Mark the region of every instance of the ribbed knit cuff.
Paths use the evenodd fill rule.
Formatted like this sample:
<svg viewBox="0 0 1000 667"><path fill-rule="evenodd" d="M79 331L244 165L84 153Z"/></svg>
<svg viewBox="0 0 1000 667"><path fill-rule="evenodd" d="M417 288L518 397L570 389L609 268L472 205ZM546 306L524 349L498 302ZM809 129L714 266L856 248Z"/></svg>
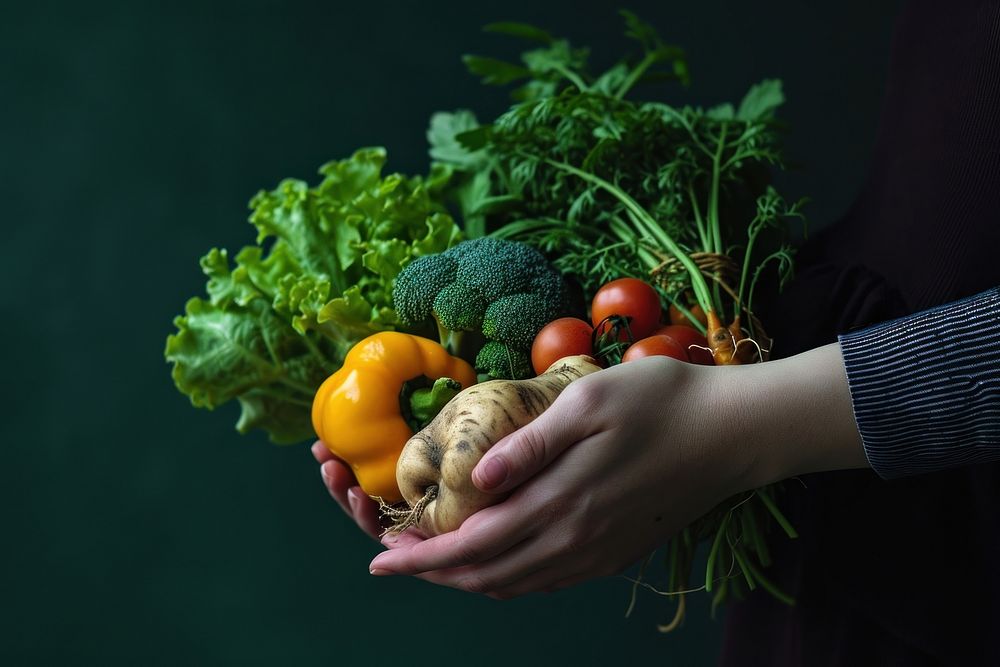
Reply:
<svg viewBox="0 0 1000 667"><path fill-rule="evenodd" d="M888 480L970 464L1000 461L1000 287L969 298L839 337L856 419L869 462L878 475Z"/></svg>

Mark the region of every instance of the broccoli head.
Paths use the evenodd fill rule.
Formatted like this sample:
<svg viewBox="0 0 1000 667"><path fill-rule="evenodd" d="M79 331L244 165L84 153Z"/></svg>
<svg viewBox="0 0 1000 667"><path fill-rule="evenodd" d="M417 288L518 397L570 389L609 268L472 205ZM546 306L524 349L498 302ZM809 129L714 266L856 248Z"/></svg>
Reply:
<svg viewBox="0 0 1000 667"><path fill-rule="evenodd" d="M393 304L400 321L407 326L415 326L431 318L435 299L438 293L455 280L456 263L453 258L442 253L422 256L415 259L397 276L393 290Z"/></svg>
<svg viewBox="0 0 1000 667"><path fill-rule="evenodd" d="M532 377L534 373L529 352L522 348L512 346L496 341L488 341L480 350L475 361L475 367L478 372L487 374L494 379L523 379Z"/></svg>
<svg viewBox="0 0 1000 667"><path fill-rule="evenodd" d="M568 312L569 296L563 277L537 249L519 242L486 237L463 242L442 253L418 258L405 267L397 278L393 292L394 305L402 324L412 327L432 319L436 322L442 344L457 354L462 332L479 331L490 341L501 344L503 366L486 363L487 372L506 369L501 376L509 377L512 355L524 362L536 333L548 322ZM498 355L497 346L487 343L489 359Z"/></svg>

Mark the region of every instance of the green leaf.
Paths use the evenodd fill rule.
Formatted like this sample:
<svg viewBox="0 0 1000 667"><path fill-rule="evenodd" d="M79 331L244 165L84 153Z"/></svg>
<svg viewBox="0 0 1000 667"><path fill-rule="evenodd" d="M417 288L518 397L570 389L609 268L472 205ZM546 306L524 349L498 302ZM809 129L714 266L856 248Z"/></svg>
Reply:
<svg viewBox="0 0 1000 667"><path fill-rule="evenodd" d="M267 431L272 442L276 444L294 444L316 437L311 424L311 409L306 402L292 401L273 394L263 389L251 389L238 396L241 411L236 427L238 432L245 434L255 428Z"/></svg>
<svg viewBox="0 0 1000 667"><path fill-rule="evenodd" d="M735 112L733 106L727 102L708 109L705 115L710 119L722 121L723 120L733 120Z"/></svg>
<svg viewBox="0 0 1000 667"><path fill-rule="evenodd" d="M736 118L747 121L751 121L771 118L776 110L785 100L782 90L782 82L777 79L767 79L753 86L743 98L736 113Z"/></svg>
<svg viewBox="0 0 1000 667"><path fill-rule="evenodd" d="M593 84L591 89L595 91L609 96L614 95L617 90L627 81L632 69L622 62L615 65L602 74Z"/></svg>
<svg viewBox="0 0 1000 667"><path fill-rule="evenodd" d="M189 396L194 406L213 408L235 397L249 388L273 382L283 374L268 348L269 339L265 334L264 314L260 306L267 307L262 301L255 301L255 308L220 307L198 298L193 298L186 304L185 315L177 317L174 322L178 331L166 340L165 358L174 364L172 375L178 389Z"/></svg>
<svg viewBox="0 0 1000 667"><path fill-rule="evenodd" d="M472 148L460 139L477 130L479 126L474 114L466 110L459 110L453 113L439 112L432 115L429 128L427 132L427 138L431 147L429 154L433 160L452 164L465 169L476 169L485 161L485 154L477 148Z"/></svg>
<svg viewBox="0 0 1000 667"><path fill-rule="evenodd" d="M470 55L465 55L463 60L468 70L473 74L482 77L482 83L493 85L505 85L514 81L528 77L532 73L524 67L493 58Z"/></svg>
<svg viewBox="0 0 1000 667"><path fill-rule="evenodd" d="M347 334L359 339L378 331L392 328L384 324L386 314L379 311L363 296L359 286L353 286L347 290L339 297L332 299L321 308L317 315L317 323L322 324L328 324Z"/></svg>
<svg viewBox="0 0 1000 667"><path fill-rule="evenodd" d="M241 403L240 431L260 426L275 440L284 442L309 436L309 405L316 388L329 373L338 368L351 345L368 335L399 325L391 303L392 280L413 256L443 251L460 237L459 229L445 212L440 199L452 176L449 171L433 170L427 187L421 178L380 174L387 158L384 149L369 148L356 151L349 159L326 163L320 170L323 180L315 187L296 179L284 179L274 190L260 192L252 199L250 221L258 230L256 244L243 247L232 266L225 250L212 249L200 262L207 279L207 299L195 298L188 301L184 315L175 318L176 332L168 337L165 352L176 385L198 407L212 408L235 398Z"/></svg>
<svg viewBox="0 0 1000 667"><path fill-rule="evenodd" d="M390 285L410 257L410 244L397 238L386 240L372 240L364 244L367 250L363 256L363 265L369 270L377 274L385 284Z"/></svg>
<svg viewBox="0 0 1000 667"><path fill-rule="evenodd" d="M318 189L321 196L338 202L349 202L360 193L379 186L381 172L387 159L387 151L381 147L371 147L357 150L348 160L333 161L320 166L319 173L325 177Z"/></svg>
<svg viewBox="0 0 1000 667"><path fill-rule="evenodd" d="M523 23L511 22L499 22L486 25L483 31L494 33L503 34L541 43L548 44L554 41L553 37L544 30L535 26Z"/></svg>
<svg viewBox="0 0 1000 667"><path fill-rule="evenodd" d="M462 240L462 234L449 215L441 213L435 213L426 219L427 234L412 244L412 253L413 257L438 253L451 247Z"/></svg>
<svg viewBox="0 0 1000 667"><path fill-rule="evenodd" d="M226 250L213 249L201 259L200 263L203 271L209 278L206 289L212 304L224 307L231 303L245 305L254 298L263 296L250 279L245 269L231 271Z"/></svg>
<svg viewBox="0 0 1000 667"><path fill-rule="evenodd" d="M271 249L266 258L263 258L263 249L258 246L246 246L236 256L237 267L233 271L236 280L242 280L243 276L263 295L272 301L277 294L279 289L278 285L281 278L290 273L300 273L302 269L296 263L290 253L289 246L281 240L272 245ZM245 305L245 301L237 300L240 305Z"/></svg>

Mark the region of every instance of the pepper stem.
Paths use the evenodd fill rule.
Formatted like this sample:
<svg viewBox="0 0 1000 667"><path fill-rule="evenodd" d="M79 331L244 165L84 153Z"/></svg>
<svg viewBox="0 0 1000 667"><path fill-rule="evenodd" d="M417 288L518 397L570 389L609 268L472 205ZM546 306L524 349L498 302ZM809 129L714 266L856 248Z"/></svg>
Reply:
<svg viewBox="0 0 1000 667"><path fill-rule="evenodd" d="M415 433L431 422L446 404L458 393L463 389L461 383L451 378L443 377L434 381L432 386L414 389L410 392L406 404L410 408L405 415L409 424Z"/></svg>

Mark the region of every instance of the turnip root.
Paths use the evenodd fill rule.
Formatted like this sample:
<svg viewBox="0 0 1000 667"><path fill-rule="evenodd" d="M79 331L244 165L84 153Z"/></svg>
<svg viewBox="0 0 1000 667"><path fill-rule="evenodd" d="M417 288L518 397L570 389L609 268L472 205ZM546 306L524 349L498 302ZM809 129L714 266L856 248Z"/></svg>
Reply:
<svg viewBox="0 0 1000 667"><path fill-rule="evenodd" d="M467 518L477 511L502 500L503 496L480 492L471 480L472 470L488 449L505 436L524 426L540 415L572 381L600 369L591 357L580 355L560 359L539 376L524 381L494 380L472 386L460 392L448 403L429 425L409 439L402 450L396 469L397 482L408 508L383 507L383 513L394 522L387 532L399 532L413 525L427 536L453 531Z"/></svg>

